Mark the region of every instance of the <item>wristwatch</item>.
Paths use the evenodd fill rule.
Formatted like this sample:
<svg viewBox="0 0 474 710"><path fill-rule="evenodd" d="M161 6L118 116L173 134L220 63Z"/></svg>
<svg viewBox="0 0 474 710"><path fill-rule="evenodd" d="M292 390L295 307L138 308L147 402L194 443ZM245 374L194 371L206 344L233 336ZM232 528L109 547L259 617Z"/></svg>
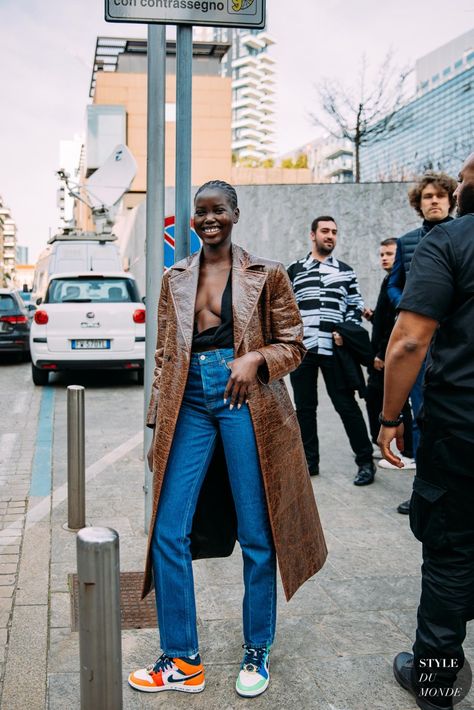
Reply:
<svg viewBox="0 0 474 710"><path fill-rule="evenodd" d="M388 427L397 427L402 423L403 419L403 415L401 413L396 420L388 420L384 418L382 412L379 415L378 419L381 426Z"/></svg>

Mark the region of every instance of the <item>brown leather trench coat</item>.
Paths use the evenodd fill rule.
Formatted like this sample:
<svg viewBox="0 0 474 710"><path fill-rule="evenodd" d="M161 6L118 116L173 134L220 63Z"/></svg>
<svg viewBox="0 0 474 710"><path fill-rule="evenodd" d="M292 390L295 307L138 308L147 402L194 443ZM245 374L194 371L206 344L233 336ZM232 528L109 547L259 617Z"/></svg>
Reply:
<svg viewBox="0 0 474 710"><path fill-rule="evenodd" d="M302 321L286 271L281 264L253 256L234 244L232 250L232 287L234 350L236 358L256 349L264 356L266 365L259 370L259 380L249 391L249 406L257 443L272 532L285 594L288 601L303 583L323 566L327 551L307 467L296 415L282 378L299 365L304 354ZM153 457L153 502L143 596L152 588L150 546L163 479L186 383L191 353L194 319L194 307L199 275L200 251L169 268L164 275L158 309L158 332L155 375L146 424L156 427ZM224 459L218 446L201 491L193 524L191 547L193 558L230 555L236 542L236 519Z"/></svg>

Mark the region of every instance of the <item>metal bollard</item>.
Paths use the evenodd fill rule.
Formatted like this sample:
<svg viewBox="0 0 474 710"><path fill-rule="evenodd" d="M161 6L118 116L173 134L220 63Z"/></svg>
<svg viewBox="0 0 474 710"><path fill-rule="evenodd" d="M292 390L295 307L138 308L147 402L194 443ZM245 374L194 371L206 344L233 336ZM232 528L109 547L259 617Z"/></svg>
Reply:
<svg viewBox="0 0 474 710"><path fill-rule="evenodd" d="M122 710L122 671L119 562L119 534L111 528L89 527L79 531L77 535L77 564L79 587L80 682L81 710Z"/></svg>
<svg viewBox="0 0 474 710"><path fill-rule="evenodd" d="M84 405L84 386L70 385L67 389L67 462L68 484L68 519L67 528L73 532L86 526L85 517L85 450Z"/></svg>

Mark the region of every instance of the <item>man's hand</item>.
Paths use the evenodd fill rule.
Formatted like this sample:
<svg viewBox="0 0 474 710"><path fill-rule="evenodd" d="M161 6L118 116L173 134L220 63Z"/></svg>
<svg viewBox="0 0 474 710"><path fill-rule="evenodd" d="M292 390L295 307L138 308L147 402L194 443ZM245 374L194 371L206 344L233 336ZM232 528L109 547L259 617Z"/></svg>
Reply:
<svg viewBox="0 0 474 710"><path fill-rule="evenodd" d="M393 453L390 448L391 443L395 438L397 448L400 452L404 452L404 426L402 422L398 427L389 427L381 426L377 442L380 448L383 458L399 468L405 467L400 458Z"/></svg>
<svg viewBox="0 0 474 710"><path fill-rule="evenodd" d="M375 356L373 365L376 370L380 371L384 369L385 364L383 360Z"/></svg>
<svg viewBox="0 0 474 710"><path fill-rule="evenodd" d="M343 337L336 331L335 331L332 333L335 344L339 347L343 346Z"/></svg>
<svg viewBox="0 0 474 710"><path fill-rule="evenodd" d="M265 363L265 358L258 351L252 351L228 363L228 366L231 372L224 394L224 404L230 397L230 403L229 408L232 409L236 404L239 409L247 400L249 386L256 382L258 368Z"/></svg>

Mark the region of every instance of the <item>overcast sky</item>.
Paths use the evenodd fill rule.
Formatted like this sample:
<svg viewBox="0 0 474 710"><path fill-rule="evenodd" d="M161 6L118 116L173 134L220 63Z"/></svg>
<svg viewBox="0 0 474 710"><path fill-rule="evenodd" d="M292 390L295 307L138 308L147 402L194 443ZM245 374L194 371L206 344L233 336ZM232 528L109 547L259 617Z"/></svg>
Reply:
<svg viewBox="0 0 474 710"><path fill-rule="evenodd" d="M104 0L0 0L0 83L0 193L11 208L19 230L19 243L30 247L30 260L35 260L58 221L56 202L57 182L53 172L58 168L59 142L83 131L91 72L97 35L146 37L145 26L106 23L103 19ZM397 0L396 4L375 0L267 0L269 15L268 29L277 41L272 53L277 62L277 150L282 153L316 136L308 115L316 107L314 85L323 77L334 77L350 85L354 82L360 57L364 52L369 66L376 67L391 46L399 65L411 64L419 57L474 26L473 0Z"/></svg>

